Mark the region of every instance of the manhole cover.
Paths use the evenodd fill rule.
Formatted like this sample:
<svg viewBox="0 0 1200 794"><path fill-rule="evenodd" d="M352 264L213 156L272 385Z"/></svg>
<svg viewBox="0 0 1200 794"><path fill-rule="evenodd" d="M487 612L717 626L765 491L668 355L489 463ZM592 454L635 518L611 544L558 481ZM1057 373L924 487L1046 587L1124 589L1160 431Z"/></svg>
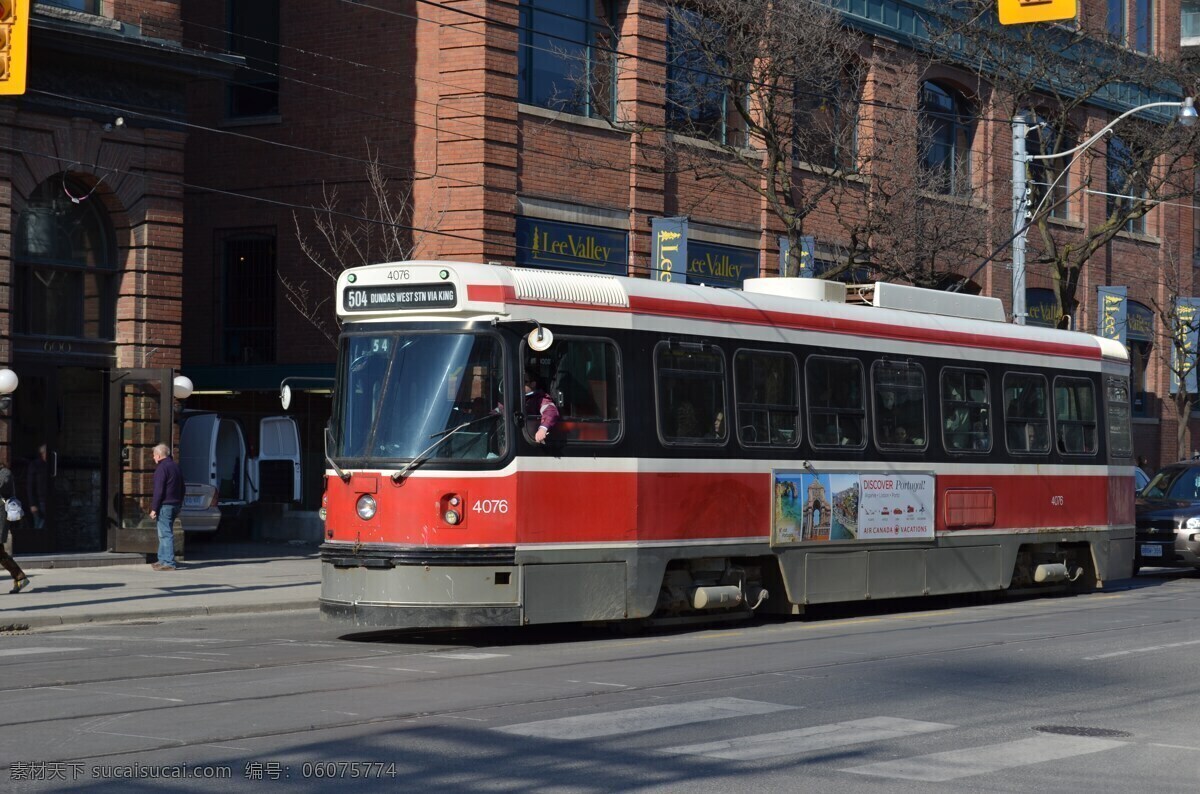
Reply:
<svg viewBox="0 0 1200 794"><path fill-rule="evenodd" d="M1129 737L1133 735L1129 732L1119 730L1081 726L1037 726L1032 729L1042 733L1088 737Z"/></svg>

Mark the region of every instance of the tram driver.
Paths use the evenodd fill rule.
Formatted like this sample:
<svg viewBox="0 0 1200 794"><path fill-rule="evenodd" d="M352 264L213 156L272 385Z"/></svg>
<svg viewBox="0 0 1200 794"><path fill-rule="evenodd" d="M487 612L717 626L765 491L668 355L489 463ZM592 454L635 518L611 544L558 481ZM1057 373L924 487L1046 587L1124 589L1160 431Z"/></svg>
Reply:
<svg viewBox="0 0 1200 794"><path fill-rule="evenodd" d="M524 386L524 408L527 422L532 426L532 422L537 422L537 428L534 434L534 439L537 444L544 444L550 432L559 421L559 411L552 398L541 386L536 374L531 370L526 370Z"/></svg>

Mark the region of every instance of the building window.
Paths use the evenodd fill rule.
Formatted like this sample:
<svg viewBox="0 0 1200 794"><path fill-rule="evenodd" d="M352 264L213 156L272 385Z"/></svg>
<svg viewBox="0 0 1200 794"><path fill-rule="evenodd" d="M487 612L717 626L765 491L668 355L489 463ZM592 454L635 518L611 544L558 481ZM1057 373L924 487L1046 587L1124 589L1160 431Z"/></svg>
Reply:
<svg viewBox="0 0 1200 794"><path fill-rule="evenodd" d="M1129 0L1107 0L1106 31L1111 38L1119 42L1124 43L1127 37L1127 25L1126 4Z"/></svg>
<svg viewBox="0 0 1200 794"><path fill-rule="evenodd" d="M68 176L57 175L42 183L28 199L18 218L15 251L15 279L13 303L16 334L104 340L114 340L115 299L114 295L115 253L109 219L98 199L83 184Z"/></svg>
<svg viewBox="0 0 1200 794"><path fill-rule="evenodd" d="M1131 300L1127 302L1126 321L1126 343L1130 360L1130 390L1132 394L1132 410L1134 416L1143 417L1150 416L1152 407L1147 382L1147 374L1152 365L1153 343L1155 332L1154 312L1144 304Z"/></svg>
<svg viewBox="0 0 1200 794"><path fill-rule="evenodd" d="M1196 0L1186 0L1182 3L1181 14L1181 39L1191 39L1200 38L1200 3Z"/></svg>
<svg viewBox="0 0 1200 794"><path fill-rule="evenodd" d="M1133 0L1135 29L1132 44L1137 51L1145 53L1153 52L1155 44L1154 28L1155 20L1155 13L1154 0Z"/></svg>
<svg viewBox="0 0 1200 794"><path fill-rule="evenodd" d="M1154 27L1156 19L1155 0L1107 0L1106 15L1106 32L1111 39L1123 45L1144 53L1152 53L1155 45ZM1183 23L1185 32L1188 24L1186 5L1183 14Z"/></svg>
<svg viewBox="0 0 1200 794"><path fill-rule="evenodd" d="M1147 195L1145 170L1146 164L1135 150L1120 137L1112 136L1109 141L1106 159L1107 183L1107 213L1110 218L1122 217L1138 209L1138 205L1146 199ZM1137 217L1129 218L1123 224L1123 230L1132 233L1146 233L1146 217L1144 213Z"/></svg>
<svg viewBox="0 0 1200 794"><path fill-rule="evenodd" d="M614 30L615 25L609 4L603 0L522 0L520 8L521 36L518 67L519 101L562 112L591 117L611 118L615 88L614 52L616 48Z"/></svg>
<svg viewBox="0 0 1200 794"><path fill-rule="evenodd" d="M1072 158L1064 156L1030 160L1028 174L1031 200L1030 209L1035 210L1043 206L1047 208L1049 216L1064 219L1069 217L1070 176L1068 167ZM1031 156L1043 156L1070 150L1072 146L1070 140L1063 131L1056 129L1043 117L1028 113L1027 117L1034 120L1026 139L1027 154Z"/></svg>
<svg viewBox="0 0 1200 794"><path fill-rule="evenodd" d="M1193 180L1193 195L1192 197L1193 205L1193 266L1200 266L1200 173L1195 173ZM1200 284L1194 277L1193 284Z"/></svg>
<svg viewBox="0 0 1200 794"><path fill-rule="evenodd" d="M274 236L262 235L249 235L226 239L224 243L224 361L231 364L261 364L275 362L275 305L276 249Z"/></svg>
<svg viewBox="0 0 1200 794"><path fill-rule="evenodd" d="M51 5L75 10L95 15L100 14L100 0L36 0L36 4L41 5Z"/></svg>
<svg viewBox="0 0 1200 794"><path fill-rule="evenodd" d="M279 0L229 0L227 7L230 53L245 57L245 67L238 71L233 83L228 86L228 113L230 118L271 116L279 114L279 35L280 31L279 12Z"/></svg>
<svg viewBox="0 0 1200 794"><path fill-rule="evenodd" d="M719 51L721 38L717 24L690 10L673 6L668 22L668 54L666 100L667 122L669 129L687 136L739 147L744 141L736 103L744 101L744 91L731 92L730 85L736 83L729 74L728 66Z"/></svg>
<svg viewBox="0 0 1200 794"><path fill-rule="evenodd" d="M823 86L800 80L795 89L794 105L796 112L793 126L794 150L793 156L799 161L836 170L853 171L856 167L858 138L857 116L859 104L854 81L847 75L835 85Z"/></svg>
<svg viewBox="0 0 1200 794"><path fill-rule="evenodd" d="M930 188L940 193L952 195L965 195L971 191L970 159L973 130L972 114L969 103L957 92L932 82L924 82L920 96L921 151L919 164L930 179Z"/></svg>

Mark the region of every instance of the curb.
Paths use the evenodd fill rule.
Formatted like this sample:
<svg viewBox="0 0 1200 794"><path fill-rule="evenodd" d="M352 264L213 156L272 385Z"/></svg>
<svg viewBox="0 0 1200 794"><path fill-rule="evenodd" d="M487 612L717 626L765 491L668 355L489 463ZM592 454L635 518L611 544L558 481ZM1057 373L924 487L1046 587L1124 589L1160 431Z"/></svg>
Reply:
<svg viewBox="0 0 1200 794"><path fill-rule="evenodd" d="M184 618L291 611L318 610L318 601L286 602L167 608L158 610L140 610L101 615L38 615L27 618L17 617L0 617L0 634L61 626L113 623L162 618Z"/></svg>

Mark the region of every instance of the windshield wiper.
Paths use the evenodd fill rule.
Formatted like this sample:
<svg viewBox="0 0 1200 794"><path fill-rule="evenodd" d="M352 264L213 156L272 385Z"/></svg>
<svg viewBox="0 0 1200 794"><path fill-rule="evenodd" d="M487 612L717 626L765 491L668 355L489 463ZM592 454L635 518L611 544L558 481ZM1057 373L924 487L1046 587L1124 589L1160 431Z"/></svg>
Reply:
<svg viewBox="0 0 1200 794"><path fill-rule="evenodd" d="M350 474L340 468L329 454L329 449L331 437L331 431L327 424L324 430L324 456L326 461L337 474L344 483L350 481Z"/></svg>
<svg viewBox="0 0 1200 794"><path fill-rule="evenodd" d="M392 474L391 478L393 482L399 484L410 471L430 458L433 451L439 447L442 443L463 429L482 421L497 418L502 415L498 412L494 412L462 423L451 429L432 434L429 438L437 440L419 453L399 471Z"/></svg>

